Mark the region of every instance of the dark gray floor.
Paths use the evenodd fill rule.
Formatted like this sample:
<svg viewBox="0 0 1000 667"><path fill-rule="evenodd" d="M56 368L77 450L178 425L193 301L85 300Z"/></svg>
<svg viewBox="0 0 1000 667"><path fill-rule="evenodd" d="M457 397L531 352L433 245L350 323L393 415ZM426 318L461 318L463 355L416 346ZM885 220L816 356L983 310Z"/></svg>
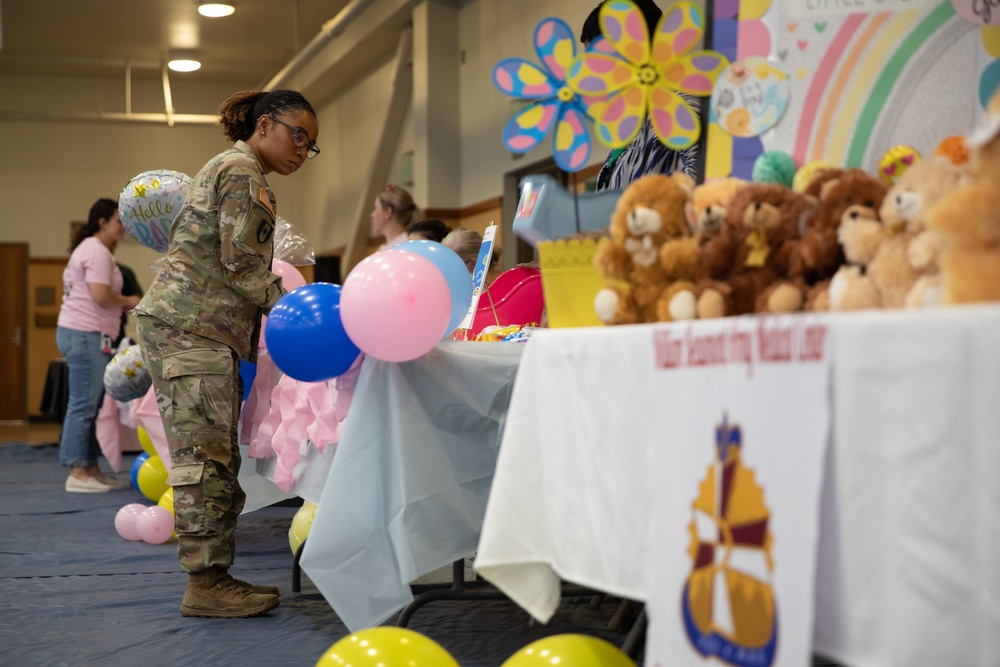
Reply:
<svg viewBox="0 0 1000 667"><path fill-rule="evenodd" d="M227 620L182 618L177 610L186 578L177 569L175 546L127 542L117 535L113 523L117 509L130 502L152 504L132 489L102 494L69 494L62 490L67 471L59 466L56 446L0 445L0 665L18 666L139 665L146 667L213 664L246 666L313 666L329 646L348 633L324 599L303 575L301 593L291 593L291 555L286 534L296 507L272 507L241 517L234 576L257 583L278 585L283 590L281 606L267 616L251 619ZM606 626L619 601L608 599L598 611L588 607L589 598L567 599L548 626L532 623L527 614L509 601L450 601L430 603L415 614L409 626L443 645L463 667L497 667L521 647L546 635L574 632L590 633L620 645L626 635L608 630Z"/></svg>

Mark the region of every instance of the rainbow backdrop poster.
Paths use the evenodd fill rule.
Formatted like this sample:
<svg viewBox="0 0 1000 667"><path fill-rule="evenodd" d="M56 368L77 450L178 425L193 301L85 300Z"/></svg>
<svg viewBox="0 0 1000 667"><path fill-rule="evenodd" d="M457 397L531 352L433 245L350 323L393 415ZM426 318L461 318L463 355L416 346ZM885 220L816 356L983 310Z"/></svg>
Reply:
<svg viewBox="0 0 1000 667"><path fill-rule="evenodd" d="M816 160L837 166L860 167L875 173L879 159L889 148L903 143L928 156L946 136L967 134L975 125L985 103L1000 81L1000 33L988 26L977 26L961 17L952 1L916 0L850 0L724 0L716 3L713 48L733 60L756 56L765 57L788 75L790 86L789 105L778 124L758 137L740 138L727 134L716 122L709 123L706 177L734 175L749 179L754 161L765 149L788 152L800 166Z"/></svg>

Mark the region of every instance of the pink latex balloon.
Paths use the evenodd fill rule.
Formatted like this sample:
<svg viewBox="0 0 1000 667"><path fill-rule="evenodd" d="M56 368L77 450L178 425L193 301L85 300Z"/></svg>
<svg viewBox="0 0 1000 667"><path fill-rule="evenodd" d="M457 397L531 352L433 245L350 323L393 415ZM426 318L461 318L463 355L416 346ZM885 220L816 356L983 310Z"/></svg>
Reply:
<svg viewBox="0 0 1000 667"><path fill-rule="evenodd" d="M136 527L140 538L147 543L156 544L164 543L171 538L174 526L174 518L168 510L158 505L154 505L145 508L138 516L136 522Z"/></svg>
<svg viewBox="0 0 1000 667"><path fill-rule="evenodd" d="M379 252L364 259L351 271L343 285L340 301L341 318L347 334L357 347L367 354L380 360L396 362L407 361L421 356L433 348L443 336L451 315L451 294L443 274L431 261L415 253L399 252Z"/></svg>
<svg viewBox="0 0 1000 667"><path fill-rule="evenodd" d="M282 260L274 259L272 262L271 272L282 277L282 285L286 291L291 291L306 284L306 280L300 271L290 264Z"/></svg>
<svg viewBox="0 0 1000 667"><path fill-rule="evenodd" d="M265 350L266 348L265 332L266 328L267 317L266 315L261 317L261 331L258 343L258 350Z"/></svg>
<svg viewBox="0 0 1000 667"><path fill-rule="evenodd" d="M114 523L116 530L121 537L130 541L137 541L141 539L137 529L137 517L146 507L139 503L131 503L122 507L116 514Z"/></svg>

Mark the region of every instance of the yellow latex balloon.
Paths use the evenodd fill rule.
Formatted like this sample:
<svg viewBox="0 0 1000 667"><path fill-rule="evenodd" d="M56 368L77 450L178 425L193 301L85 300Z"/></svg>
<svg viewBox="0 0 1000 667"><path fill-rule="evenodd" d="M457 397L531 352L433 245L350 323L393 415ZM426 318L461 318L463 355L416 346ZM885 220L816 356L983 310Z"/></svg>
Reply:
<svg viewBox="0 0 1000 667"><path fill-rule="evenodd" d="M289 543L293 554L297 552L299 547L308 536L317 508L317 504L305 500L303 504L293 517L289 532Z"/></svg>
<svg viewBox="0 0 1000 667"><path fill-rule="evenodd" d="M173 515L174 513L174 492L173 487L168 486L166 491L160 497L157 504L167 510Z"/></svg>
<svg viewBox="0 0 1000 667"><path fill-rule="evenodd" d="M139 442L144 452L145 452L151 456L158 455L154 445L148 432L140 425L137 429L137 434Z"/></svg>
<svg viewBox="0 0 1000 667"><path fill-rule="evenodd" d="M814 161L805 164L797 171L793 179L792 187L794 191L800 193L804 192L806 188L817 173L824 169L832 168L835 166L821 161Z"/></svg>
<svg viewBox="0 0 1000 667"><path fill-rule="evenodd" d="M505 661L501 667L550 667L554 665L578 667L635 667L635 662L625 653L612 644L602 639L582 634L562 634L543 638L525 646Z"/></svg>
<svg viewBox="0 0 1000 667"><path fill-rule="evenodd" d="M141 493L148 499L157 503L168 487L166 482L167 478L167 471L164 464L159 456L150 456L140 467L136 477L138 488Z"/></svg>
<svg viewBox="0 0 1000 667"><path fill-rule="evenodd" d="M168 486L166 491L161 496L157 504L170 512L171 515L174 516L174 492L173 487ZM172 538L175 539L177 538L176 532L172 532Z"/></svg>
<svg viewBox="0 0 1000 667"><path fill-rule="evenodd" d="M316 663L316 667L459 667L458 662L441 646L426 636L406 628L383 626L360 631L347 636L332 645Z"/></svg>

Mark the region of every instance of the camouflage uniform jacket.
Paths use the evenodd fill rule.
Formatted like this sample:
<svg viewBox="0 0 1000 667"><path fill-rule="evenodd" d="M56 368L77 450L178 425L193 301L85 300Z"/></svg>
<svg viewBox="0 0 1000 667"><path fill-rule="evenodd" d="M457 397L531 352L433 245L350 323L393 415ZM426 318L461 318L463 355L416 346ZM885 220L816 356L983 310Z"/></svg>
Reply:
<svg viewBox="0 0 1000 667"><path fill-rule="evenodd" d="M284 294L280 277L270 271L276 215L273 194L251 148L241 140L209 161L193 179L181 210L171 226L169 249L162 266L152 285L135 310L158 318L180 329L218 341L230 347L244 360L256 361L261 318Z"/></svg>

